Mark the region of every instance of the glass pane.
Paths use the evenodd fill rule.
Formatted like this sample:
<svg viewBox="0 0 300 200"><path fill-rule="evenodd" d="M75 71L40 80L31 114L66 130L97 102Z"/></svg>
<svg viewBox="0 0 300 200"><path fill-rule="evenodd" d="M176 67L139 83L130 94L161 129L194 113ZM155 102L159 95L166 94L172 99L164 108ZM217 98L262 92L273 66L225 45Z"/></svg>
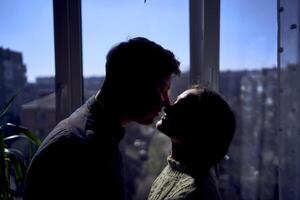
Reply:
<svg viewBox="0 0 300 200"><path fill-rule="evenodd" d="M151 0L144 2L144 0L136 0L114 1L109 0L95 1L82 1L83 50L83 55L85 94L85 99L94 94L101 86L105 73L105 64L106 54L112 46L127 39L139 36L145 37L158 43L174 52L181 64L181 70L187 71L189 63L189 40L188 1L160 0ZM169 152L168 139L160 133L158 134L153 126L145 127L144 126L132 125L128 130L122 144L127 177L126 176L127 197L130 199L146 199L153 180L166 164L166 156ZM180 92L187 87L188 76L186 72L181 77L186 81L183 83L176 81L173 86L172 95L173 99Z"/></svg>
<svg viewBox="0 0 300 200"><path fill-rule="evenodd" d="M300 114L299 110L300 106L299 102L300 98L300 84L299 80L300 74L300 53L299 48L300 34L299 30L300 14L300 5L299 1L287 0L282 0L280 3L280 10L279 14L280 18L280 44L281 50L279 55L280 65L280 127L279 131L280 135L280 165L279 178L280 182L279 185L281 193L280 194L281 199L291 200L294 199L299 199L300 193L300 166L300 150L299 146L300 142L300 125L299 127Z"/></svg>
<svg viewBox="0 0 300 200"><path fill-rule="evenodd" d="M15 126L2 126L7 122L26 127L42 139L48 134L55 124L55 104L54 81L54 53L53 30L53 14L51 1L44 1L30 0L28 1L0 1L0 40L0 110L2 110L6 104L13 95L18 94L12 106L0 121L1 125L3 129L4 137L20 133ZM12 147L21 150L28 160L29 142L21 138L13 142L7 141L8 147ZM17 188L19 193L22 188ZM12 188L16 186L12 182Z"/></svg>
<svg viewBox="0 0 300 200"><path fill-rule="evenodd" d="M277 60L277 0L248 0L244 1L234 0L221 1L220 66L220 91L227 99L235 111L237 122L237 127L235 136L231 147L228 153L230 159L223 162L220 167L220 189L225 200L260 200L258 199L271 200L278 199L278 166L279 162L278 153L278 138L276 128L276 123L278 119L278 100L277 96L278 86L278 70L276 66Z"/></svg>
<svg viewBox="0 0 300 200"><path fill-rule="evenodd" d="M0 6L0 26L5 28L0 29L1 63L0 67L1 73L1 108L15 93L20 92L10 112L6 117L5 121L20 124L25 126L42 137L44 137L54 125L55 100L54 87L54 53L52 3L48 1L43 2L31 0L26 2L5 1L1 1ZM36 110L46 110L49 109L52 111L42 114Z"/></svg>
<svg viewBox="0 0 300 200"><path fill-rule="evenodd" d="M139 36L145 37L158 43L168 49L172 50L181 62L181 70L187 70L189 63L189 43L188 10L188 2L175 1L169 0L165 1L155 0L148 1L144 4L144 0L136 0L116 1L105 0L101 1L82 1L83 54L84 67L83 71L85 79L85 94L89 93L88 85L95 83L90 77L100 77L105 75L105 64L106 54L112 46L127 39Z"/></svg>

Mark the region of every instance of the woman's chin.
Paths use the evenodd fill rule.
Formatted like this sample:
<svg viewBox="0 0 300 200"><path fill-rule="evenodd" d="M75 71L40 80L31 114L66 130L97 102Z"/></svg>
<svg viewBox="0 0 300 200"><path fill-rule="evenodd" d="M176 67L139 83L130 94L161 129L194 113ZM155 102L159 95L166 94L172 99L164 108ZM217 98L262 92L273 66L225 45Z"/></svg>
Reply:
<svg viewBox="0 0 300 200"><path fill-rule="evenodd" d="M162 119L160 120L156 123L156 128L161 132L165 134L166 134L167 131L168 133L168 127L166 121L165 121Z"/></svg>
<svg viewBox="0 0 300 200"><path fill-rule="evenodd" d="M156 127L157 129L161 131L160 129L162 126L162 120L161 118L158 122L157 120Z"/></svg>

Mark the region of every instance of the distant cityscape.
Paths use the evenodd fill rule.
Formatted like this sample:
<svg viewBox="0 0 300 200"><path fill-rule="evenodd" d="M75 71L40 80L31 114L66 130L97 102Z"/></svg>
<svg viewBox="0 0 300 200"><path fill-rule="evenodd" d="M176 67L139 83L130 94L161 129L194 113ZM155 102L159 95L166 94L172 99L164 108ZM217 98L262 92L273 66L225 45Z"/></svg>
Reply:
<svg viewBox="0 0 300 200"><path fill-rule="evenodd" d="M269 69L256 70L228 71L220 73L220 92L227 100L233 108L236 114L237 122L237 129L235 137L229 153L230 159L222 164L219 170L219 177L221 184L221 191L225 200L250 199L260 199L269 200L274 199L278 189L277 181L278 175L278 156L277 139L278 137L275 125L278 117L276 110L277 103L278 73L277 68L267 68ZM2 95L0 97L0 108L2 108L15 93L20 90L19 95L8 115L5 117L6 122L10 122L22 125L28 128L35 133L42 139L52 130L56 123L55 118L55 81L54 77L37 77L35 83L28 83L26 76L26 67L23 62L21 53L6 49L0 48L0 90ZM150 172L143 174L137 169L146 163L151 139L155 130L143 128L131 128L137 134L131 134L130 139L125 139L124 145L125 161L129 163L128 173L132 175L126 180L131 187L129 196L133 199L136 194L140 199L143 195L132 186L138 180L142 181L141 176L148 176ZM85 99L96 93L103 83L104 77L91 77L89 78L84 78L84 85ZM175 99L178 94L189 87L189 76L188 72L184 72L180 77L174 79L170 98ZM137 149L137 155L128 150L131 148Z"/></svg>

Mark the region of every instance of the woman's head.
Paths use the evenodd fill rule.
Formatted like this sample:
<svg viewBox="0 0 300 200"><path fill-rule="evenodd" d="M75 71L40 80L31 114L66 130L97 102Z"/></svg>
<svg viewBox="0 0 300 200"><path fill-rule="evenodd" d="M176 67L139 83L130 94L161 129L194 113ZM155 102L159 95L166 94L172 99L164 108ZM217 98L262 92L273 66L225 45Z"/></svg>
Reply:
<svg viewBox="0 0 300 200"><path fill-rule="evenodd" d="M179 95L175 103L165 109L165 114L157 124L158 129L165 134L170 137L173 143L194 152L199 152L204 159L212 165L221 160L227 152L233 136L235 128L235 117L230 107L224 99L217 93L209 89L197 86L195 86Z"/></svg>

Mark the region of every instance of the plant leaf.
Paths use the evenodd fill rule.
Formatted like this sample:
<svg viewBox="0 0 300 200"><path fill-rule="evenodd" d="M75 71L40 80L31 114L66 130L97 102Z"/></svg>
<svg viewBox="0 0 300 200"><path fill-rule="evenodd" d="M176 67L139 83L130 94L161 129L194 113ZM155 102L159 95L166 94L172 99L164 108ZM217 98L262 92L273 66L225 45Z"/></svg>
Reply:
<svg viewBox="0 0 300 200"><path fill-rule="evenodd" d="M24 176L26 172L25 160L24 160L25 158L21 152L15 149L6 149L7 155L10 160L10 161L13 166L12 168L14 172L16 180L17 183L21 183L23 180Z"/></svg>
<svg viewBox="0 0 300 200"><path fill-rule="evenodd" d="M4 153L5 145L3 136L3 132L0 126L0 158L1 160L3 156L4 158ZM0 172L1 174L1 170Z"/></svg>
<svg viewBox="0 0 300 200"><path fill-rule="evenodd" d="M5 191L8 187L8 181L5 175L6 163L5 158L6 160L5 151L5 145L3 137L3 133L1 129L0 130L0 187L0 193L3 194L7 191Z"/></svg>
<svg viewBox="0 0 300 200"><path fill-rule="evenodd" d="M19 93L19 91L14 95L12 96L8 102L4 107L2 111L0 113L0 119L5 115L15 100Z"/></svg>
<svg viewBox="0 0 300 200"><path fill-rule="evenodd" d="M41 140L32 132L26 128L24 127L9 123L7 123L6 126L13 128L17 131L16 132L20 133L26 136L32 143L38 145L38 147L41 143Z"/></svg>
<svg viewBox="0 0 300 200"><path fill-rule="evenodd" d="M10 141L14 142L14 141L22 138L27 139L28 139L28 137L24 135L14 135L6 137L5 136L4 140L7 145L7 142L12 142Z"/></svg>

